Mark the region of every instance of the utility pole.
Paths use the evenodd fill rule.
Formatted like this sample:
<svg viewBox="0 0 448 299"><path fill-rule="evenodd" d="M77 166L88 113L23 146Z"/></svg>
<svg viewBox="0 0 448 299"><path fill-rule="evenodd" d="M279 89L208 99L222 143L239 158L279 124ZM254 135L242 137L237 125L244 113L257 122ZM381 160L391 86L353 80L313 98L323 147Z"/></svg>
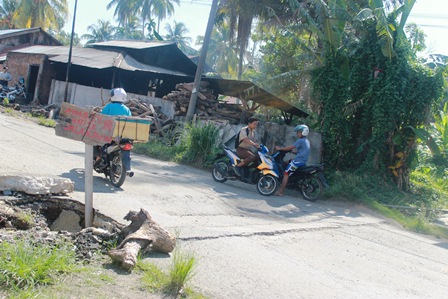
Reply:
<svg viewBox="0 0 448 299"><path fill-rule="evenodd" d="M218 0L213 0L212 5L210 12L207 26L203 44L200 55L196 72L194 82L194 87L191 95L186 117L186 121L190 121L193 117L196 108L197 98L198 93L201 80L206 57L210 39L213 27L218 6Z"/></svg>
<svg viewBox="0 0 448 299"><path fill-rule="evenodd" d="M72 26L71 38L70 43L68 60L67 67L66 76L66 80L64 96L64 102L67 102L68 86L69 73L71 64L72 49L73 45L74 32L76 16L77 4L77 0L75 0L74 12Z"/></svg>

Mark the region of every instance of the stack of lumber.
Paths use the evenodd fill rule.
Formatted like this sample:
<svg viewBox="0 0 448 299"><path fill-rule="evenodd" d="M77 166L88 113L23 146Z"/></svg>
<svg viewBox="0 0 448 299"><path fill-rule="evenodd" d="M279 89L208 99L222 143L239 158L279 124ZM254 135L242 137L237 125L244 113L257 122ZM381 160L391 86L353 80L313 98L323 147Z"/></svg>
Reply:
<svg viewBox="0 0 448 299"><path fill-rule="evenodd" d="M225 102L218 101L212 93L212 90L201 87L198 93L197 98L196 108L195 112L199 118L204 118L208 120L226 120L233 124L238 124L244 116L247 116L248 112L243 109L240 105L233 104L229 104ZM171 92L162 98L175 102L176 116L186 116L192 91L194 87L193 83L176 84L176 90Z"/></svg>
<svg viewBox="0 0 448 299"><path fill-rule="evenodd" d="M160 112L160 107L155 107L150 103L146 103L137 99L131 99L127 101L126 100L125 105L131 110L132 116L150 119L151 123L151 131L156 131L161 132L163 128L162 127L163 124L170 121L168 117Z"/></svg>
<svg viewBox="0 0 448 299"><path fill-rule="evenodd" d="M150 103L145 102L141 100L133 98L128 100L124 103L131 111L132 117L138 117L147 119L152 123L150 128L151 132L156 132L161 133L164 129L165 126L169 126L172 120L164 114L160 112L160 107L154 106ZM103 107L93 107L92 111L100 113Z"/></svg>

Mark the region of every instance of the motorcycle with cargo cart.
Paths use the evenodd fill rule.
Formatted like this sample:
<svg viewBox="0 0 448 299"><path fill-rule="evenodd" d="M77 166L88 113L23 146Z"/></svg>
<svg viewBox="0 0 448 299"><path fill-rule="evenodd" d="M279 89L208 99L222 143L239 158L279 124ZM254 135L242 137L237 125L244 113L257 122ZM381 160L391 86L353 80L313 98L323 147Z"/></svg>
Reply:
<svg viewBox="0 0 448 299"><path fill-rule="evenodd" d="M126 176L133 177L134 173L131 169L131 162L130 153L135 143L148 141L150 132L150 121L146 119L134 117L121 117L115 117L116 123L113 136L114 136L114 140L112 142L96 148L97 153L94 153L94 170L98 173L104 174L106 178L108 178L113 186L118 187L122 186L126 178ZM100 160L95 160L98 155L100 156Z"/></svg>

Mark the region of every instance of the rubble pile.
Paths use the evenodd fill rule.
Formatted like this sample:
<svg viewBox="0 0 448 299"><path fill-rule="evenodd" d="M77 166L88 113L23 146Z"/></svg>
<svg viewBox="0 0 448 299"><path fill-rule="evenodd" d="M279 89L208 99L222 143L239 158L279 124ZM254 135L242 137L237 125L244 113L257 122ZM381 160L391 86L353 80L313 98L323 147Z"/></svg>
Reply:
<svg viewBox="0 0 448 299"><path fill-rule="evenodd" d="M123 268L128 270L135 266L140 253L156 252L169 253L175 249L176 238L152 219L149 213L143 209L139 211L129 211L124 219L132 222L126 226L94 210L94 218L92 227L83 228L85 206L80 202L64 198L53 197L49 195L45 196L35 196L24 193L14 192L13 196L0 196L0 243L5 242L11 243L25 241L35 244L52 246L72 244L78 260L90 262L95 258L99 258L107 253L113 260L121 263Z"/></svg>
<svg viewBox="0 0 448 299"><path fill-rule="evenodd" d="M61 227L57 228L54 225L65 210L79 215L78 221L82 222L83 218L84 208L80 203L66 199L53 198L49 197L22 195L22 197L6 197L0 198L0 242L16 242L22 240L27 240L35 244L54 245L72 243L78 258L83 260L88 261L95 257L97 253L106 254L119 238L119 234L124 225L112 220L108 217L98 213L95 214L96 220L96 227L91 227L75 231L65 230Z"/></svg>
<svg viewBox="0 0 448 299"><path fill-rule="evenodd" d="M199 118L203 118L214 121L225 120L232 124L238 124L247 113L240 105L230 104L226 102L218 101L213 94L211 89L202 86L198 92L196 108L196 113ZM171 92L162 98L175 102L176 109L175 116L185 116L187 113L191 95L194 85L193 83L176 84L176 90Z"/></svg>

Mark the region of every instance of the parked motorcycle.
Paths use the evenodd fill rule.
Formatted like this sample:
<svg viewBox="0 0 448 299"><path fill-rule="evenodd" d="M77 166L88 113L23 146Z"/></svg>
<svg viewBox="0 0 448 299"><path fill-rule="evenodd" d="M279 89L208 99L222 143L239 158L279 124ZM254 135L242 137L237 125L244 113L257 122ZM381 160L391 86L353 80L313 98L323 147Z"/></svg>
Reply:
<svg viewBox="0 0 448 299"><path fill-rule="evenodd" d="M324 190L324 185L327 186L327 182L323 173L324 169L324 164L314 164L300 167L289 177L288 183L286 187L293 190L300 192L306 200L313 202L316 201L323 196ZM288 151L276 151L272 156L279 170L279 177L280 181L283 179L284 171L289 162L285 162L284 158L287 152Z"/></svg>
<svg viewBox="0 0 448 299"><path fill-rule="evenodd" d="M274 194L278 187L278 177L279 179L278 171L273 158L268 154L268 150L266 146L260 144L260 149L258 150L259 162L254 162L241 168L243 176L239 177L235 172L234 167L242 160L237 156L236 152L225 145L223 145L223 152L222 157L227 157L227 159L216 162L212 171L212 176L215 181L223 183L228 180L239 180L246 183L252 184L256 184L257 190L261 195L268 196Z"/></svg>
<svg viewBox="0 0 448 299"><path fill-rule="evenodd" d="M16 98L21 97L26 98L25 80L21 77L18 82L13 86L15 87L8 88L10 87L0 85L0 99L7 98L10 103L11 103L15 102Z"/></svg>
<svg viewBox="0 0 448 299"><path fill-rule="evenodd" d="M128 139L121 139L116 142L104 145L101 149L101 153L100 154L101 160L95 162L97 155L94 155L94 170L98 173L103 173L110 181L112 185L118 188L123 184L127 175L131 177L135 174L131 171L130 162L131 162L130 155L130 151L132 150L133 146L132 140Z"/></svg>

